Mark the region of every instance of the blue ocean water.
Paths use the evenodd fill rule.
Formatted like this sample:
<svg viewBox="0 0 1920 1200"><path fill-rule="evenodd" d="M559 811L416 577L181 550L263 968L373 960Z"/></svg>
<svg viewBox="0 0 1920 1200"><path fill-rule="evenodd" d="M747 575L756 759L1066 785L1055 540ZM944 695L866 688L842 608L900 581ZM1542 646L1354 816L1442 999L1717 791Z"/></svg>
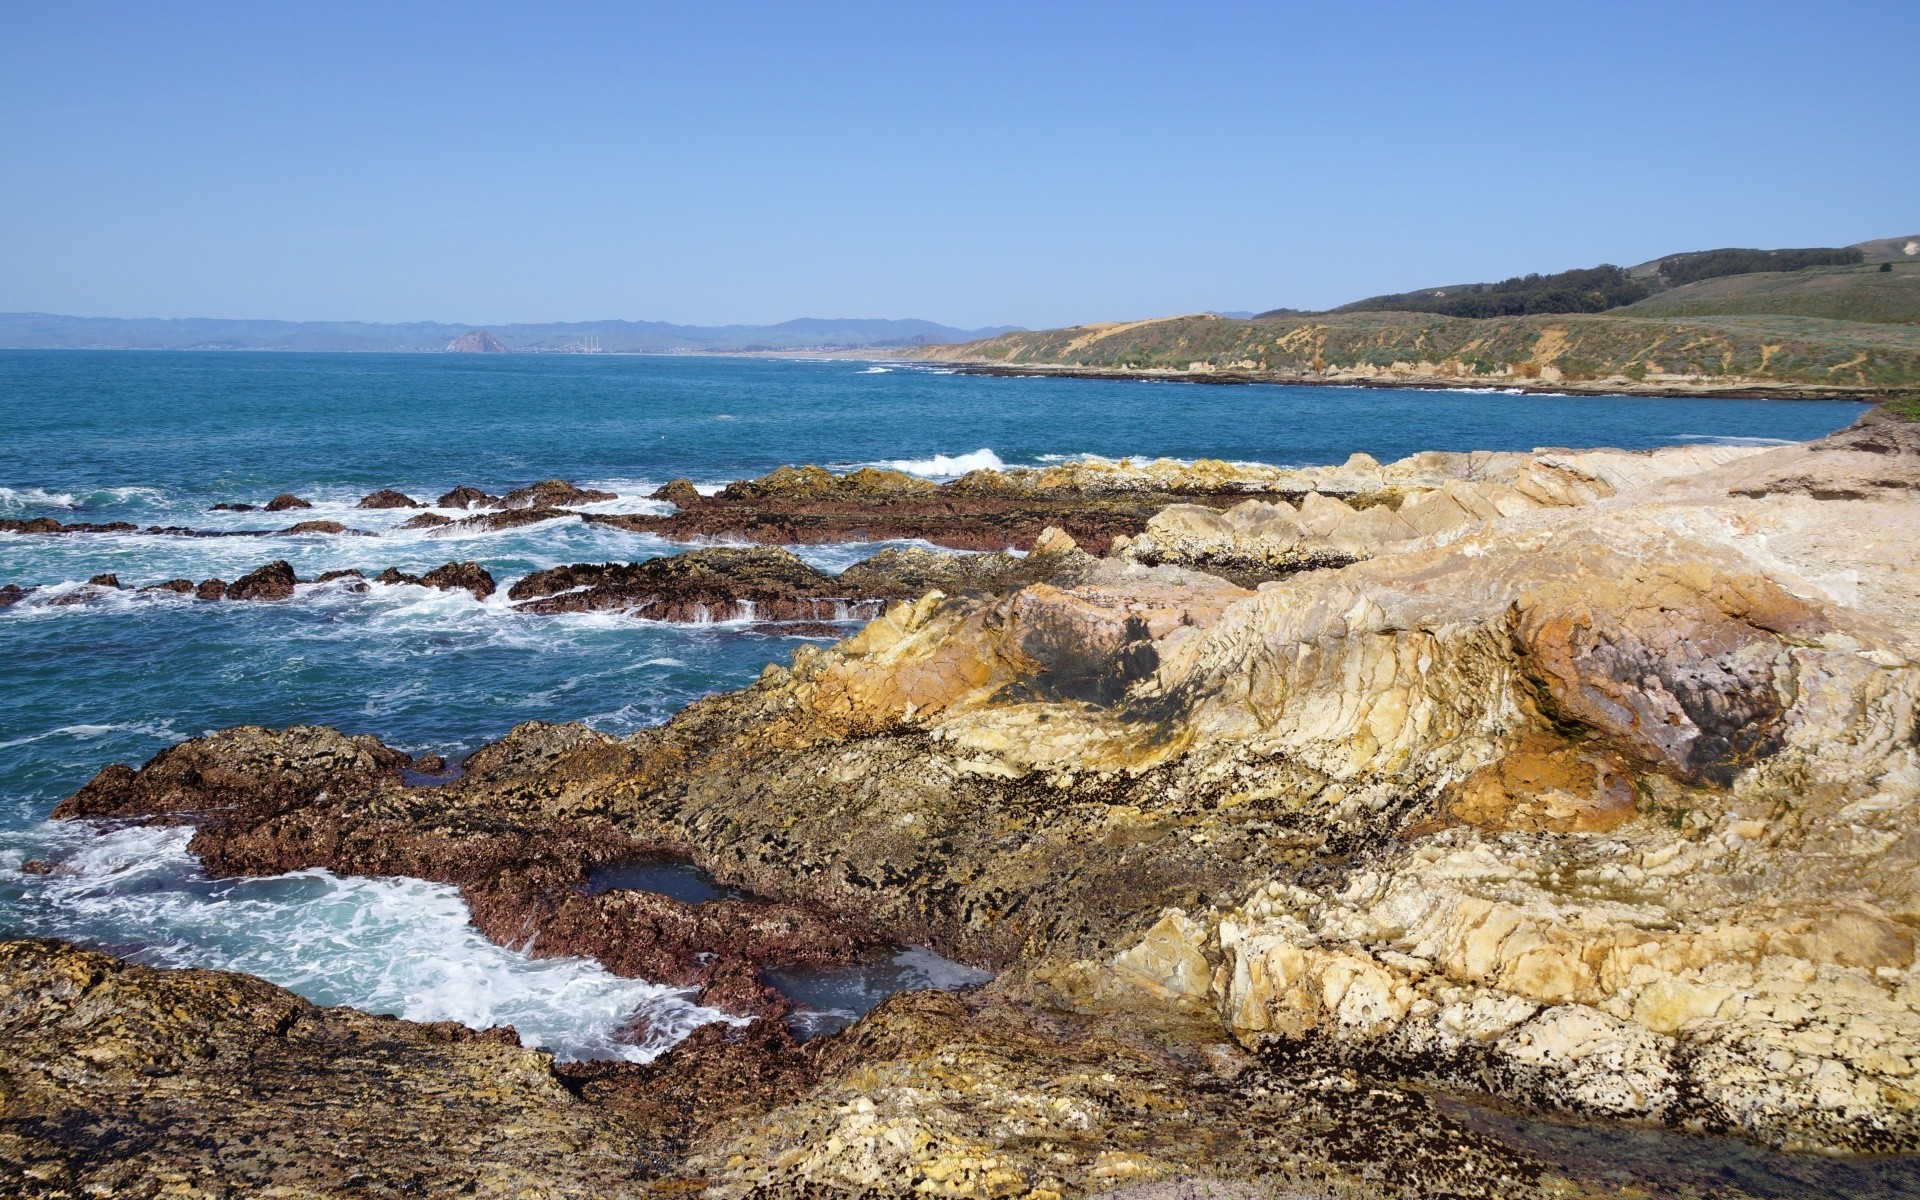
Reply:
<svg viewBox="0 0 1920 1200"><path fill-rule="evenodd" d="M569 1054L649 1057L710 1014L679 991L612 977L588 961L531 959L478 937L453 889L413 881L338 879L324 872L245 882L204 878L179 832L51 824L45 813L107 762L140 763L171 742L232 724L318 722L456 758L524 720L580 720L617 734L660 721L697 696L742 685L800 643L735 626L670 627L603 614L529 618L461 594L398 586L358 594L320 584L281 604L199 604L185 597L124 595L69 606L49 603L103 571L132 586L176 578L235 577L273 558L287 558L304 579L333 568L423 570L452 559L478 559L504 587L526 571L567 562L639 559L676 550L664 540L570 520L452 539L396 529L411 513L353 509L366 491L393 486L426 500L465 482L495 493L556 475L618 493L606 511L657 510L646 494L677 475L711 486L790 463L887 464L937 477L985 464L1039 464L1082 455L1208 457L1287 464L1335 462L1360 449L1386 461L1417 450L1656 445L1691 439L1807 439L1847 424L1863 407L1847 403L1656 399L977 377L911 365L686 357L343 355L245 353L0 352L0 516L247 530L329 518L375 535L208 539L145 535L0 536L0 581L43 589L0 616L0 934L64 936L157 963L246 969L318 999L423 1019L515 1024L528 1040ZM215 501L261 502L282 491L310 499L315 508L286 514L208 513ZM796 547L818 565L839 570L877 546ZM643 1047L621 1044L615 1032L643 1006L656 1035ZM64 865L50 876L19 871L32 857Z"/></svg>

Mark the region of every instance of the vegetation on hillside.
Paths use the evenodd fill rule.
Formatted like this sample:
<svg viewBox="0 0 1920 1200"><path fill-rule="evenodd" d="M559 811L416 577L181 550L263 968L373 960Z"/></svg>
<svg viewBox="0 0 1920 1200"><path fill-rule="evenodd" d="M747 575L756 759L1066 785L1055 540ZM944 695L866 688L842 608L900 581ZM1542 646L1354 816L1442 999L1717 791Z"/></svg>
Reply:
<svg viewBox="0 0 1920 1200"><path fill-rule="evenodd" d="M1725 248L1675 255L1660 260L1657 273L1671 286L1680 286L1709 279L1744 274L1799 271L1810 267L1855 265L1863 262L1863 252L1856 248L1811 248L1770 250Z"/></svg>
<svg viewBox="0 0 1920 1200"><path fill-rule="evenodd" d="M1405 311L1474 318L1570 313L1596 313L1633 303L1653 293L1654 284L1609 263L1592 268L1572 270L1548 275L1534 274L1515 277L1493 284L1477 284L1374 297L1341 307L1334 312Z"/></svg>
<svg viewBox="0 0 1920 1200"><path fill-rule="evenodd" d="M1781 317L1742 317L1676 321L1605 315L1527 316L1477 320L1430 314L1357 312L1235 320L1201 316L1004 335L959 347L929 348L923 357L1120 371L1225 372L1293 381L1541 383L1596 388L1768 388L1786 391L1920 391L1920 328Z"/></svg>

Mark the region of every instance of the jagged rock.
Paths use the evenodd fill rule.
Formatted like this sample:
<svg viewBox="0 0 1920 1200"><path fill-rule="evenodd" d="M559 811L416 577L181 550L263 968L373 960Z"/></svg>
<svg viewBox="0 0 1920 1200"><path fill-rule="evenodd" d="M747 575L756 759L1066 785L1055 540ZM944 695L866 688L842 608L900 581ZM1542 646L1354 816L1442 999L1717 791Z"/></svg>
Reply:
<svg viewBox="0 0 1920 1200"><path fill-rule="evenodd" d="M551 479L509 492L499 500L499 506L508 509L569 507L618 499L615 493L593 489L583 489L566 480Z"/></svg>
<svg viewBox="0 0 1920 1200"><path fill-rule="evenodd" d="M87 582L90 586L119 590L122 586L116 574L112 573L104 573L90 577Z"/></svg>
<svg viewBox="0 0 1920 1200"><path fill-rule="evenodd" d="M248 975L203 971L160 971L50 942L14 941L0 943L0 1087L8 1097L0 1157L13 1196L151 1195L166 1177L191 1181L192 1195L446 1194L643 1198L649 1195L630 1135L562 1087L546 1053L521 1048L511 1028L475 1032L451 1023L418 1024L310 1003ZM355 1180L379 1180L378 1191L368 1192Z"/></svg>
<svg viewBox="0 0 1920 1200"><path fill-rule="evenodd" d="M426 586L444 590L466 590L477 600L484 600L496 591L496 585L490 573L471 560L459 562L450 562L429 571L422 577L422 583Z"/></svg>
<svg viewBox="0 0 1920 1200"><path fill-rule="evenodd" d="M394 489L381 489L362 497L355 506L361 509L421 508L422 504L404 493Z"/></svg>
<svg viewBox="0 0 1920 1200"><path fill-rule="evenodd" d="M138 526L127 522L63 524L51 518L42 517L30 519L0 519L0 533L42 534L111 533L138 532Z"/></svg>
<svg viewBox="0 0 1920 1200"><path fill-rule="evenodd" d="M547 807L539 800L502 807L490 789L514 781L529 782L561 752L609 747L612 739L575 728L529 724L469 759L463 777L436 787L407 787L405 778L415 761L367 736L349 737L321 727L236 728L164 749L138 771L119 765L108 767L55 808L56 819L87 818L185 820L198 828L190 847L213 871L269 875L319 866L349 874L410 875L459 885L477 926L498 940L519 943L536 931L540 955L591 954L616 971L665 983L702 984L733 969L843 962L877 941L865 922L829 916L808 906L736 899L691 906L654 893L585 890L590 867L649 857L662 844L632 839L594 815ZM462 808L471 788L477 800L453 826L430 814Z"/></svg>
<svg viewBox="0 0 1920 1200"><path fill-rule="evenodd" d="M217 578L209 578L198 585L194 593L197 600L206 601L214 601L221 600L225 597L228 586L224 581Z"/></svg>
<svg viewBox="0 0 1920 1200"><path fill-rule="evenodd" d="M677 478L652 492L649 498L671 502L682 510L696 506L704 499L691 481L685 478Z"/></svg>
<svg viewBox="0 0 1920 1200"><path fill-rule="evenodd" d="M860 619L876 614L880 606L869 597L849 594L836 577L813 568L788 551L775 547L702 549L630 564L578 564L529 574L515 583L508 593L520 611L547 613L617 610L654 620L685 622L737 620L804 621Z"/></svg>
<svg viewBox="0 0 1920 1200"><path fill-rule="evenodd" d="M439 497L435 503L436 507L464 509L493 507L498 505L499 499L469 485L461 485Z"/></svg>
<svg viewBox="0 0 1920 1200"><path fill-rule="evenodd" d="M447 590L467 590L478 600L484 600L497 589L491 574L473 561L448 563L428 571L424 576L414 576L400 572L397 568L389 568L375 578L374 582L385 584L411 584Z"/></svg>
<svg viewBox="0 0 1920 1200"><path fill-rule="evenodd" d="M365 531L350 528L337 521L329 520L310 520L297 523L277 532L284 535L311 534L350 534L358 536L371 536Z"/></svg>
<svg viewBox="0 0 1920 1200"><path fill-rule="evenodd" d="M1855 432L1805 447L1676 456L1591 453L1348 462L1317 480L1367 479L1382 503L1300 497L1292 519L1317 539L1364 519L1390 531L1452 482L1470 520L1370 542L1361 561L1242 588L1208 573L1052 551L1056 576L899 602L838 646L804 646L745 690L699 701L665 725L616 739L579 726L528 726L475 754L452 784L411 789L374 749L326 731L228 731L95 778L60 814L192 821L208 869L415 874L459 883L489 936L517 943L576 894L586 868L645 848L683 851L720 879L808 913L1001 970L979 997L901 999L809 1054L818 1069L765 1106L706 1125L683 1115L662 1174L724 1196L936 1190L961 1195L1067 1194L1204 1173L1271 1182L1299 1169L1337 1191L1412 1195L1578 1194L1539 1162L1449 1124L1393 1079L1494 1093L1528 1108L1731 1131L1774 1145L1879 1152L1920 1150L1920 965L1920 508L1902 488L1818 498L1873 452ZM681 915L580 908L577 946L636 955ZM615 1101L620 1071L580 1084L638 1122L660 1100ZM737 957L714 991L752 1002Z"/></svg>
<svg viewBox="0 0 1920 1200"><path fill-rule="evenodd" d="M0 609L8 608L20 602L38 589L32 588L24 588L15 584L7 584L0 587Z"/></svg>
<svg viewBox="0 0 1920 1200"><path fill-rule="evenodd" d="M166 592L178 594L193 594L196 586L191 579L183 578L176 578L156 584L144 586L139 591L146 592Z"/></svg>
<svg viewBox="0 0 1920 1200"><path fill-rule="evenodd" d="M713 497L701 497L689 481L675 480L652 495L673 502L679 511L672 514L582 514L587 521L679 539L728 538L762 543L799 544L853 540L922 539L951 548L982 551L1028 548L1047 527L1056 527L1090 553L1104 553L1115 537L1139 533L1154 512L1174 501L1224 505L1262 491L1254 481L1222 463L1216 472L1195 466L1182 472L1138 472L1114 466L1102 473L1090 470L975 472L944 486L897 471L864 468L841 476L815 466L782 467L761 478L734 482Z"/></svg>
<svg viewBox="0 0 1920 1200"><path fill-rule="evenodd" d="M453 519L434 512L423 512L411 518L399 527L403 529L437 528L453 524Z"/></svg>
<svg viewBox="0 0 1920 1200"><path fill-rule="evenodd" d="M312 507L311 502L297 496L287 493L281 493L269 500L263 507L263 511L270 512L279 512L294 509L307 509Z"/></svg>
<svg viewBox="0 0 1920 1200"><path fill-rule="evenodd" d="M276 560L241 577L224 588L224 597L230 600L282 600L291 597L298 580L290 564L284 560Z"/></svg>
<svg viewBox="0 0 1920 1200"><path fill-rule="evenodd" d="M422 514L406 524L410 527L432 526L441 528L443 532L472 531L497 531L522 527L551 520L580 516L567 508L539 507L486 512L447 523L443 520L428 522L424 518L438 514Z"/></svg>

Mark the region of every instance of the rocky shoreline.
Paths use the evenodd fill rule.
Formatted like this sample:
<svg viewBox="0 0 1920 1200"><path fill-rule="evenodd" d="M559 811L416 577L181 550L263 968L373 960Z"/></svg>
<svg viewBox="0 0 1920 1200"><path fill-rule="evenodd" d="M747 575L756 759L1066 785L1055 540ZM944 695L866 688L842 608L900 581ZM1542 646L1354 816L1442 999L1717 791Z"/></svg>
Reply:
<svg viewBox="0 0 1920 1200"><path fill-rule="evenodd" d="M1064 364L1030 363L1011 365L990 360L942 356L923 360L961 374L1011 378L1038 377L1071 379L1182 382L1206 385L1250 385L1435 390L1467 388L1541 395L1627 395L1657 398L1700 398L1786 400L1845 400L1875 402L1914 395L1914 389L1806 384L1769 384L1745 379L1734 382L1704 381L1650 385L1622 375L1596 380L1561 379L1546 383L1520 376L1464 376L1437 372L1427 373L1241 371L1232 369L1114 368Z"/></svg>
<svg viewBox="0 0 1920 1200"><path fill-rule="evenodd" d="M751 1024L709 1026L653 1065L554 1064L510 1038L324 1010L242 976L149 970L47 942L0 945L0 1154L47 1196L130 1189L139 1156L163 1155L204 1196L270 1184L296 1194L397 1195L409 1174L482 1194L1065 1197L1147 1185L1236 1195L1617 1196L1620 1182L1468 1122L1434 1096L1485 1096L1528 1112L1735 1136L1780 1150L1916 1155L1920 1140L1920 426L1879 411L1806 446L1417 456L1294 471L1209 464L1082 464L944 485L793 470L700 499L666 488L683 524L770 531L897 529L966 515L1000 536L1047 511L1020 555L891 551L836 578L771 549L699 551L640 564L579 564L519 580L514 604L693 613L693 605L885 605L859 632L624 739L576 726L526 725L476 753L451 780L374 740L314 727L228 729L101 773L55 811L60 819L186 823L210 872L405 874L457 885L486 936L542 954L591 953L617 972L686 985ZM897 995L843 1034L794 1046L761 970L842 961L885 941L919 943L998 975L975 993ZM661 852L681 856L754 897L696 903L585 886L594 869ZM332 1155L299 1139L293 1107L344 1112L378 1094L341 1143L367 1182L343 1188Z"/></svg>

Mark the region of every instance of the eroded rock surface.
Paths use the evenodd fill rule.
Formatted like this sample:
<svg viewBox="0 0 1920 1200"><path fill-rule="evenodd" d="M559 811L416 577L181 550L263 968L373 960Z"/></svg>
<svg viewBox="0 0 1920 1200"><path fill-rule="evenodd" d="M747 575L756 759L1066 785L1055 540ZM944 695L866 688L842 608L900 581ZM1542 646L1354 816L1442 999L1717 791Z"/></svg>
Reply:
<svg viewBox="0 0 1920 1200"><path fill-rule="evenodd" d="M700 495L688 481L676 480L653 494L678 506L674 514L586 514L586 520L678 539L732 539L779 544L919 539L950 548L980 551L1027 550L1047 527L1058 527L1089 552L1104 554L1114 537L1139 532L1151 516L1166 504L1181 501L1221 507L1266 490L1263 482L1227 464L1202 462L1188 466L1166 463L1165 468L1078 464L1044 470L978 471L940 485L900 472L867 467L841 476L813 466L781 468L761 478L734 482L712 497Z"/></svg>
<svg viewBox="0 0 1920 1200"><path fill-rule="evenodd" d="M1455 465L1332 468L1401 494L1348 512L1384 525L1459 483L1488 504L1470 519L1369 542L1354 562L1244 588L1211 573L1056 550L1054 573L904 599L838 646L803 648L743 691L699 701L666 725L619 739L568 726L527 726L475 755L465 777L441 789L405 787L394 751L326 731L229 731L99 775L59 815L194 821L194 846L214 870L334 869L458 879L490 934L561 901L544 885L643 846L687 854L718 877L821 921L934 948L1001 974L977 997L895 1002L785 1072L786 1050L741 1055L783 1081L753 1112L681 1124L667 1173L718 1194L1073 1194L1128 1183L1216 1177L1404 1195L1579 1194L1537 1163L1447 1125L1405 1082L1484 1092L1532 1109L1726 1131L1779 1147L1920 1151L1920 505L1896 481L1920 464L1904 430L1874 433L1877 418L1812 446L1675 455L1530 455L1464 479ZM1269 539L1229 524L1216 545L1257 562Z"/></svg>

